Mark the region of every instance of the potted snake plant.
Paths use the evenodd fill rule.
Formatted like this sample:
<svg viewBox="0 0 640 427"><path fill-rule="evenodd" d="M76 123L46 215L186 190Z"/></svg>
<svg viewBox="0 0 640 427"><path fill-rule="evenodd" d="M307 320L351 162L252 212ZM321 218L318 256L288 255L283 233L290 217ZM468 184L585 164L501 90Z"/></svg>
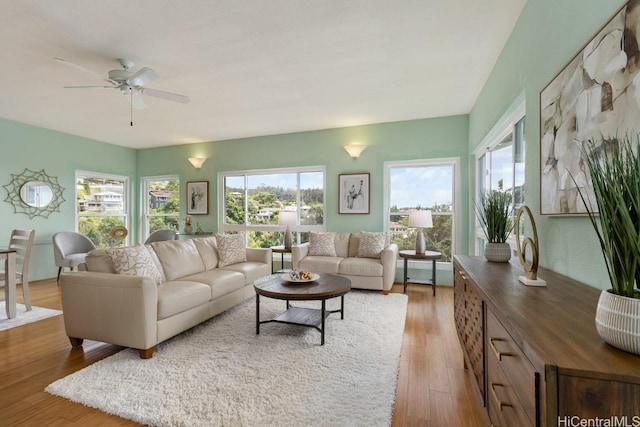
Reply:
<svg viewBox="0 0 640 427"><path fill-rule="evenodd" d="M487 241L484 252L486 260L494 262L508 262L511 256L511 249L507 240L513 228L513 216L512 197L511 193L503 190L500 184L497 190L490 190L480 193L476 206L476 210L479 222Z"/></svg>
<svg viewBox="0 0 640 427"><path fill-rule="evenodd" d="M595 203L590 200L584 187L578 186L579 193L598 238L612 288L601 292L596 312L596 325L599 335L609 344L629 352L640 354L640 292L637 288L640 268L640 135L631 136L627 135L621 138L614 137L588 141L579 146L593 191Z"/></svg>

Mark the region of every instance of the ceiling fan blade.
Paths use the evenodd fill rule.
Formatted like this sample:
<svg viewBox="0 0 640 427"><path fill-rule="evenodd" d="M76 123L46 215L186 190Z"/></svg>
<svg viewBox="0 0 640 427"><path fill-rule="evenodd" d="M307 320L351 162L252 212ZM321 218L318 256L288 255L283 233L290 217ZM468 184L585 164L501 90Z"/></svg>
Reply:
<svg viewBox="0 0 640 427"><path fill-rule="evenodd" d="M127 95L127 97L130 101L134 109L140 110L141 109L145 109L148 107L142 97L139 93L139 91L132 91L131 95Z"/></svg>
<svg viewBox="0 0 640 427"><path fill-rule="evenodd" d="M147 67L144 67L132 75L127 79L127 84L134 86L143 86L156 79L159 77L157 73L154 70Z"/></svg>
<svg viewBox="0 0 640 427"><path fill-rule="evenodd" d="M159 90L147 88L140 88L140 92L145 95L172 101L183 103L185 104L190 102L190 98L187 96Z"/></svg>
<svg viewBox="0 0 640 427"><path fill-rule="evenodd" d="M118 87L112 86L64 86L64 88L78 89L95 88L116 89Z"/></svg>
<svg viewBox="0 0 640 427"><path fill-rule="evenodd" d="M57 61L63 64L78 70L88 73L101 79L105 79L103 75L88 69L80 65L65 60L60 58L53 58Z"/></svg>

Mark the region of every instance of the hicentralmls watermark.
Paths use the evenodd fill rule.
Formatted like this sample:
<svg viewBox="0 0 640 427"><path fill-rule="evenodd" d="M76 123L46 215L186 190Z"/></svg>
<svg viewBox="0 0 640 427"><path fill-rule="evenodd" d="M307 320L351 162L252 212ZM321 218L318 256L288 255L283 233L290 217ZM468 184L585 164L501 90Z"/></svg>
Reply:
<svg viewBox="0 0 640 427"><path fill-rule="evenodd" d="M606 417L585 418L578 416L559 416L557 426L560 427L640 427L640 415L636 415L632 416L616 416Z"/></svg>

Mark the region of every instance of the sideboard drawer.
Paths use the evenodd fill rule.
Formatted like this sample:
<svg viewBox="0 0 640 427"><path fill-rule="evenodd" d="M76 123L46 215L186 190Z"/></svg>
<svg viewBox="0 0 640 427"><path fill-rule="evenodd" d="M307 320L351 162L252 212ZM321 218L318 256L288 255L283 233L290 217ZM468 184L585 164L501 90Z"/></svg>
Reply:
<svg viewBox="0 0 640 427"><path fill-rule="evenodd" d="M536 420L536 372L534 367L514 341L502 324L491 310L487 308L487 329L486 342L488 365L494 364L500 368L509 380L509 385L517 396L522 405L524 411L533 424Z"/></svg>
<svg viewBox="0 0 640 427"><path fill-rule="evenodd" d="M490 419L493 426L508 427L533 427L535 418L530 420L522 403L516 395L515 391L507 376L502 370L495 358L489 358L487 375L488 379L487 390L487 399Z"/></svg>

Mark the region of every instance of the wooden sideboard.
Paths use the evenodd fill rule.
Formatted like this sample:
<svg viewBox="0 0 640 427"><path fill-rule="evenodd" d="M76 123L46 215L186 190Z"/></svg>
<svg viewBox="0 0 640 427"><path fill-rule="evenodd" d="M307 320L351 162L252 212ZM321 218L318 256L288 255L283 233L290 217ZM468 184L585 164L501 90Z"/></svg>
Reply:
<svg viewBox="0 0 640 427"><path fill-rule="evenodd" d="M530 426L593 425L578 423L596 419L640 425L640 357L617 349L603 342L595 328L595 312L600 290L540 267L537 276L547 282L547 287L527 287L517 280L523 273L516 259L509 263L491 263L480 257L454 256L454 317L465 360L465 366L473 373L493 426Z"/></svg>

